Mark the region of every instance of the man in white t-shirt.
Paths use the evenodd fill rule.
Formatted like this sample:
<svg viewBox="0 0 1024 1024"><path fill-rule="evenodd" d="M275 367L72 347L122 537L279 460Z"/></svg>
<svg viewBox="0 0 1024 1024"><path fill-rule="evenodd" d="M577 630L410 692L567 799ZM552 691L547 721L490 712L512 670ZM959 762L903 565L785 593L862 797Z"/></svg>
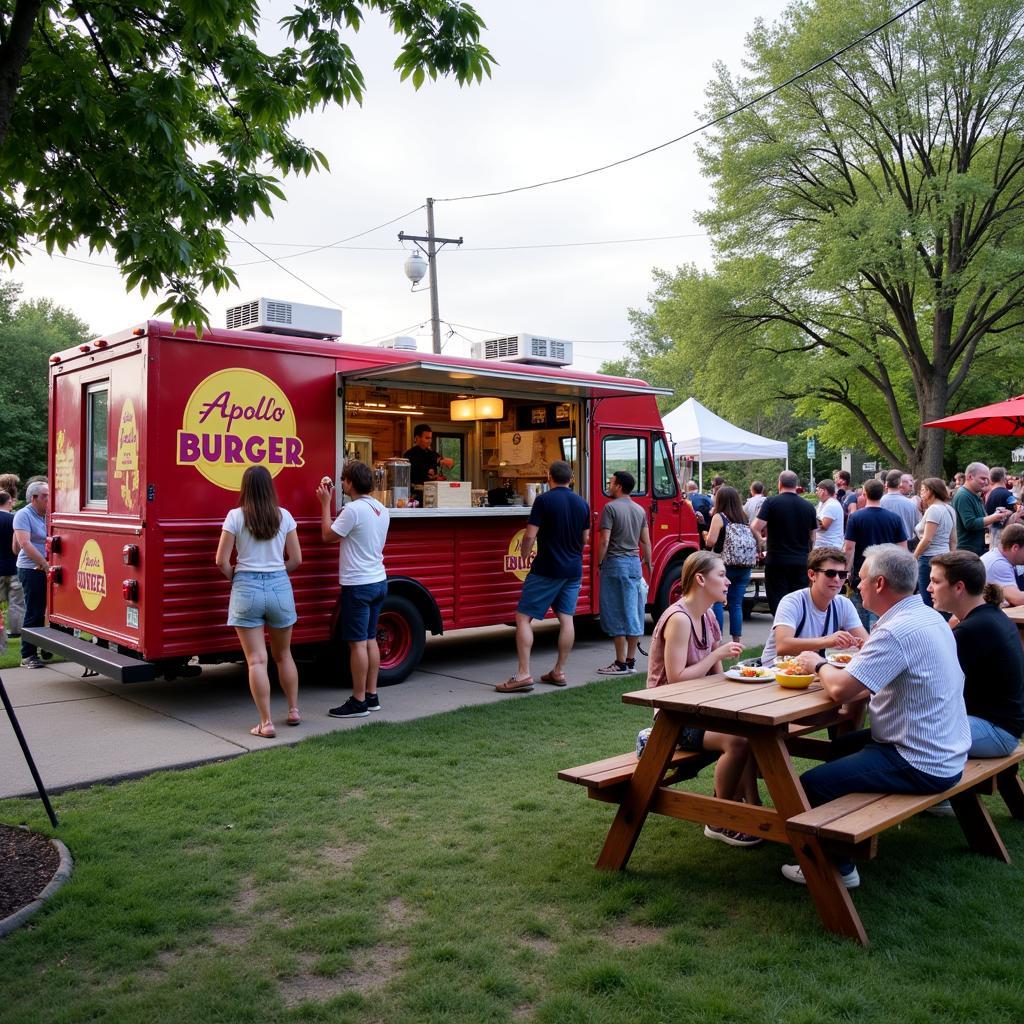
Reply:
<svg viewBox="0 0 1024 1024"><path fill-rule="evenodd" d="M816 531L814 547L842 548L844 535L845 521L842 506L836 498L836 485L832 479L823 479L818 484L816 490L819 502L816 512L818 527Z"/></svg>
<svg viewBox="0 0 1024 1024"><path fill-rule="evenodd" d="M986 571L986 582L1002 586L1005 601L1012 606L1024 606L1024 592L1018 588L1016 567L1024 565L1024 525L1012 524L1003 528L1000 535L998 547L993 548L981 557Z"/></svg>
<svg viewBox="0 0 1024 1024"><path fill-rule="evenodd" d="M380 709L377 687L380 657L376 636L379 614L387 593L387 577L382 556L390 521L388 509L369 495L373 485L372 471L365 463L353 460L346 463L341 476L341 486L347 500L336 519L331 519L330 506L333 489L329 478L324 478L316 492L321 504L321 531L324 542L340 542L339 577L341 586L340 609L340 624L342 636L349 646L353 694L343 705L329 710L329 716L339 718L361 718Z"/></svg>
<svg viewBox="0 0 1024 1024"><path fill-rule="evenodd" d="M839 594L848 575L844 551L841 547L814 548L808 556L808 571L810 587L784 595L775 614L772 631L762 653L762 664L771 665L776 657L793 657L805 651L820 651L829 648L855 651L868 637L851 600Z"/></svg>
<svg viewBox="0 0 1024 1024"><path fill-rule="evenodd" d="M750 523L756 518L760 509L766 498L764 484L760 480L756 480L751 483L749 490L750 496L743 506L744 512L747 517L747 522Z"/></svg>

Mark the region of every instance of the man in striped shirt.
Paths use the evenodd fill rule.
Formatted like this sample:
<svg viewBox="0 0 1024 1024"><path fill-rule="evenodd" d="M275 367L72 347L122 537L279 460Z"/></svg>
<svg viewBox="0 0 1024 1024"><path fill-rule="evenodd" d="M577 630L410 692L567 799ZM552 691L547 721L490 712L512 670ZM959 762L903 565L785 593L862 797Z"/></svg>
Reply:
<svg viewBox="0 0 1024 1024"><path fill-rule="evenodd" d="M963 694L964 677L959 665L954 637L944 619L913 593L918 579L916 560L902 545L884 544L867 548L861 572L860 591L865 608L880 617L860 652L846 668L832 667L815 652L804 652L798 659L805 671L817 671L824 689L835 701L847 703L868 696L871 727L833 741L839 758L807 771L801 779L810 804L815 807L851 792L938 793L960 781L971 739ZM836 864L847 888L859 886L859 875L852 861ZM785 878L803 884L805 880L798 865L784 865Z"/></svg>

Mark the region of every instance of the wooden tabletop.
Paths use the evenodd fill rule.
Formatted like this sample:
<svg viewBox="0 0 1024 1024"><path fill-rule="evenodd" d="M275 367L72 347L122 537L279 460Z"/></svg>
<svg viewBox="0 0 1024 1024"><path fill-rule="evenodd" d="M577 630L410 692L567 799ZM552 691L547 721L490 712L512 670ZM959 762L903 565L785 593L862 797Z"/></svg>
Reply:
<svg viewBox="0 0 1024 1024"><path fill-rule="evenodd" d="M1019 629L1024 629L1024 606L1019 606L1015 607L1007 607L1002 610Z"/></svg>
<svg viewBox="0 0 1024 1024"><path fill-rule="evenodd" d="M832 709L837 705L815 681L807 690L786 689L774 682L743 683L726 679L724 675L719 674L655 688L629 692L622 696L624 702L713 719L732 719L764 726L778 726Z"/></svg>

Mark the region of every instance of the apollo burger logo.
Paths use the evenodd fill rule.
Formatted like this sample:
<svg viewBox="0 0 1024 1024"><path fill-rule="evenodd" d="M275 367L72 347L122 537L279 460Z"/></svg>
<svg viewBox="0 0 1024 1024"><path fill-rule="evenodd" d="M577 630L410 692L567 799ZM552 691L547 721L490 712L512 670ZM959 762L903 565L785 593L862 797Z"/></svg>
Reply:
<svg viewBox="0 0 1024 1024"><path fill-rule="evenodd" d="M209 375L194 389L184 409L181 428L177 433L177 464L194 466L208 481L223 489L238 490L244 471L250 466L263 464L274 477L285 468L303 466L303 443L296 433L296 421L290 402L280 387L268 377L253 370L232 368Z"/></svg>

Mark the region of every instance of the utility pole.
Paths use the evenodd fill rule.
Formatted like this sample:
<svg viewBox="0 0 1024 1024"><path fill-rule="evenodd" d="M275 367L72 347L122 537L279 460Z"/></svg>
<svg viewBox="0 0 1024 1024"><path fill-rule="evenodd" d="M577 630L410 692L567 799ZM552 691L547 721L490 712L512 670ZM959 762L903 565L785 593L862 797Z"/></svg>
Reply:
<svg viewBox="0 0 1024 1024"><path fill-rule="evenodd" d="M436 255L445 244L461 245L464 238L438 238L434 232L433 198L426 198L427 216L427 236L413 236L400 231L397 238L401 241L412 241L427 256L431 305L432 344L434 354L440 354L441 350L439 309L436 264ZM422 243L426 243L426 248Z"/></svg>

